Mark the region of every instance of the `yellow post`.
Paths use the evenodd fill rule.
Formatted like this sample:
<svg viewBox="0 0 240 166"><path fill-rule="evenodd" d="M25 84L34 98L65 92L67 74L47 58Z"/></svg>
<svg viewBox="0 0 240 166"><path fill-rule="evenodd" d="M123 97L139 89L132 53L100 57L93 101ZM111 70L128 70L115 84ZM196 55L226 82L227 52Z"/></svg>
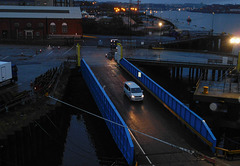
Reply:
<svg viewBox="0 0 240 166"><path fill-rule="evenodd" d="M208 86L203 86L203 94L208 94Z"/></svg>
<svg viewBox="0 0 240 166"><path fill-rule="evenodd" d="M123 48L121 44L122 43L117 43L117 45L119 45L121 49L120 52L121 50L121 60L123 57Z"/></svg>
<svg viewBox="0 0 240 166"><path fill-rule="evenodd" d="M239 51L238 57L237 70L238 73L240 70L240 53Z"/></svg>
<svg viewBox="0 0 240 166"><path fill-rule="evenodd" d="M76 48L77 49L76 54L77 52L77 66L80 67L80 63L81 59L80 54L80 47L81 47L78 42Z"/></svg>

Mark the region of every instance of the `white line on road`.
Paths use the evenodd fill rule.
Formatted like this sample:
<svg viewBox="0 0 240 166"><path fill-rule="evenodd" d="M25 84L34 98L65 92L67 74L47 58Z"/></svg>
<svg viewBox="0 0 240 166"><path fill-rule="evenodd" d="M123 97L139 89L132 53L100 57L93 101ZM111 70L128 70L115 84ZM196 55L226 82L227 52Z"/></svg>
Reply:
<svg viewBox="0 0 240 166"><path fill-rule="evenodd" d="M46 55L47 56L53 53L53 51L50 52Z"/></svg>
<svg viewBox="0 0 240 166"><path fill-rule="evenodd" d="M7 56L1 59L2 60L7 59L9 56Z"/></svg>
<svg viewBox="0 0 240 166"><path fill-rule="evenodd" d="M71 50L72 50L74 46L72 47L62 54L62 56L69 52Z"/></svg>
<svg viewBox="0 0 240 166"><path fill-rule="evenodd" d="M152 165L152 163L148 156L147 156L145 152L135 137L131 131L131 130L128 129L131 135L138 146L142 152L145 156L149 163L150 164Z"/></svg>

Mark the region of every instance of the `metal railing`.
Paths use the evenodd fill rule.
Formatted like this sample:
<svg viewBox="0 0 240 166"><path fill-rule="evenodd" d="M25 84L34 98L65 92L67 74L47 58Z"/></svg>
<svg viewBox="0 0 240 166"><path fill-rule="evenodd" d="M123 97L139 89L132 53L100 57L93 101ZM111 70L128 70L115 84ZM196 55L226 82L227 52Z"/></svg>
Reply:
<svg viewBox="0 0 240 166"><path fill-rule="evenodd" d="M212 132L204 120L192 111L180 101L155 82L145 74L132 64L129 62L124 58L120 60L120 65L140 83L155 97L175 116L183 123L204 142L212 148L210 149L214 152L215 151L216 143L216 139Z"/></svg>
<svg viewBox="0 0 240 166"><path fill-rule="evenodd" d="M216 156L218 157L222 157L229 160L233 160L234 156L236 155L240 155L240 150L230 150L218 147L215 147L216 151Z"/></svg>
<svg viewBox="0 0 240 166"><path fill-rule="evenodd" d="M88 65L87 64L83 58L81 61L81 72L86 83L103 117L114 122L122 125L123 126L127 126L120 115L112 102L100 84ZM112 135L112 136L116 143L119 149L122 153L129 165L132 165L134 160L134 146L128 130L126 127L124 128L118 125L105 121Z"/></svg>

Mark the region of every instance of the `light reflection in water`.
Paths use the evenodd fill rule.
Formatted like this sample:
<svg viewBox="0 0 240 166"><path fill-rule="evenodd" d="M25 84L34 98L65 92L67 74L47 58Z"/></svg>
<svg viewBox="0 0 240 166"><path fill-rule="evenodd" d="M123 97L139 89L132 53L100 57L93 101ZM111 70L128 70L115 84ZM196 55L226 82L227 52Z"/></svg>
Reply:
<svg viewBox="0 0 240 166"><path fill-rule="evenodd" d="M68 134L66 140L65 146L65 150L63 154L62 165L90 165L97 166L99 165L97 156L95 150L95 149L88 134L86 127L85 122L82 116L78 117L74 114L71 119L70 126L68 130Z"/></svg>

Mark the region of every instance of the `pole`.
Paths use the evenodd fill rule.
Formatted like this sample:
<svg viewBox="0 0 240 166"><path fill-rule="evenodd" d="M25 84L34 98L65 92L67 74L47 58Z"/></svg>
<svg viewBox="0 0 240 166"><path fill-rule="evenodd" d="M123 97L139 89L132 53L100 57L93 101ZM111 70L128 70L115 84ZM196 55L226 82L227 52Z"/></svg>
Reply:
<svg viewBox="0 0 240 166"><path fill-rule="evenodd" d="M240 52L239 50L238 57L237 70L238 74L240 70Z"/></svg>
<svg viewBox="0 0 240 166"><path fill-rule="evenodd" d="M80 54L80 47L81 47L78 42L76 47L77 51L76 49L77 57L77 67L80 67L80 63L81 59Z"/></svg>
<svg viewBox="0 0 240 166"><path fill-rule="evenodd" d="M160 32L159 38L160 42L159 40L159 45L161 45L161 28L163 24L161 23L163 22L159 22Z"/></svg>
<svg viewBox="0 0 240 166"><path fill-rule="evenodd" d="M120 59L124 58L123 57L123 48L121 44L122 43L117 43L118 46L120 46Z"/></svg>
<svg viewBox="0 0 240 166"><path fill-rule="evenodd" d="M212 12L212 36L213 34L213 30L214 32L213 28L214 18L214 14L216 13Z"/></svg>
<svg viewBox="0 0 240 166"><path fill-rule="evenodd" d="M160 43L159 43L161 46L161 25L160 28L160 38L159 36Z"/></svg>

